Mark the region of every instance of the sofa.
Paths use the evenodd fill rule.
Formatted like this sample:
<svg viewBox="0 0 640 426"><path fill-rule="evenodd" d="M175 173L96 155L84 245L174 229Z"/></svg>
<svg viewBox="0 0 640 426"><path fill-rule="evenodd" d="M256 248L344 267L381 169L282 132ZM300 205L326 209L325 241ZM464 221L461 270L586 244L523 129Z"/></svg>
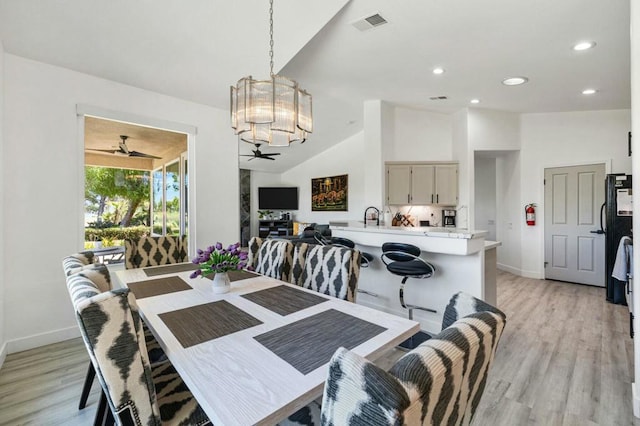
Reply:
<svg viewBox="0 0 640 426"><path fill-rule="evenodd" d="M294 222L294 235L288 236L278 236L278 238L290 240L294 243L300 243L317 244L318 242L314 236L316 232L325 238L331 238L331 232L329 224L306 223Z"/></svg>

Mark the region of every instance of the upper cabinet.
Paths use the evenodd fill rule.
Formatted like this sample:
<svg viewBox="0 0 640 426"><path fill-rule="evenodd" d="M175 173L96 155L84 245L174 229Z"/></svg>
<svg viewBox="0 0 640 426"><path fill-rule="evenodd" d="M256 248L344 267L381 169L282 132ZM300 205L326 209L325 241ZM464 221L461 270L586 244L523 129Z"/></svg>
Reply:
<svg viewBox="0 0 640 426"><path fill-rule="evenodd" d="M450 163L444 164L419 163L414 164L386 164L386 200L388 205L437 205L456 206L458 201L458 165Z"/></svg>

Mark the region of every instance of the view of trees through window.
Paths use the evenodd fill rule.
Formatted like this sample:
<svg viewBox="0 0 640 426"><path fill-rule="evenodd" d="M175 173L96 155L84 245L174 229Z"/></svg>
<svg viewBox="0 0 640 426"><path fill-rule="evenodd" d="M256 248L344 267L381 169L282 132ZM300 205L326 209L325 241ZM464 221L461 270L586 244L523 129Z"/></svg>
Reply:
<svg viewBox="0 0 640 426"><path fill-rule="evenodd" d="M136 237L150 233L150 175L149 171L90 166L85 166L85 248L92 248L102 246L122 245L125 238Z"/></svg>
<svg viewBox="0 0 640 426"><path fill-rule="evenodd" d="M153 182L152 205L153 209L152 218L152 229L155 234L176 235L181 235L180 216L181 201L180 196L180 163L176 160L175 162L165 165L163 174L163 168L159 168L153 172Z"/></svg>

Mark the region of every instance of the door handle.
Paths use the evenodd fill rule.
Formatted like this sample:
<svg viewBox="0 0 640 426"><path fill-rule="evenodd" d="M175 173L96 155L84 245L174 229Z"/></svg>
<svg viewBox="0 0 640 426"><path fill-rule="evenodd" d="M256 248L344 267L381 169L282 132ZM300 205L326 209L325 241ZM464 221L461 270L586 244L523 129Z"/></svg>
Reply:
<svg viewBox="0 0 640 426"><path fill-rule="evenodd" d="M602 234L606 233L602 230L601 229L597 230L593 230L589 232L591 233L596 234Z"/></svg>

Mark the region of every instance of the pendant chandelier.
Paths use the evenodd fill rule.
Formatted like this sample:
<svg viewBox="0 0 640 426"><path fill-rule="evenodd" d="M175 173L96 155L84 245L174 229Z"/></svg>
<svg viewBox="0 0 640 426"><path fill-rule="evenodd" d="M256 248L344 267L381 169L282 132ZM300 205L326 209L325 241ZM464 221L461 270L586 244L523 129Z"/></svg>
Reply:
<svg viewBox="0 0 640 426"><path fill-rule="evenodd" d="M235 87L231 85L231 125L235 132L243 141L251 143L266 143L272 146L287 146L291 143L298 141L302 143L306 140L307 134L312 132L312 96L298 86L297 82L286 77L273 74L273 0L270 0L269 16L270 32L270 78L266 80L255 80L250 76L240 79Z"/></svg>

